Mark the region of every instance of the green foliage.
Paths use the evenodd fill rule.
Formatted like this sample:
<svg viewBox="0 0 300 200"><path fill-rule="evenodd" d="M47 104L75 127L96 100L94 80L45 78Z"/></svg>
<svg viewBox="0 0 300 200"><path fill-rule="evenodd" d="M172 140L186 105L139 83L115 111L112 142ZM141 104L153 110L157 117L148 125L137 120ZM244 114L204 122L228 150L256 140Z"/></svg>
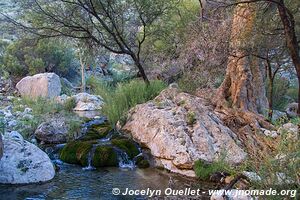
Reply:
<svg viewBox="0 0 300 200"><path fill-rule="evenodd" d="M296 86L292 85L288 79L280 77L276 77L274 81L273 90L273 109L276 110L284 110L288 103L295 102L297 102L298 96L298 89Z"/></svg>
<svg viewBox="0 0 300 200"><path fill-rule="evenodd" d="M92 161L92 165L95 167L102 167L117 166L118 164L117 154L113 148L114 147L108 146L98 146L95 151Z"/></svg>
<svg viewBox="0 0 300 200"><path fill-rule="evenodd" d="M71 98L68 98L64 104L65 105L63 105L65 110L70 112L73 111L74 107L75 109L76 103L76 99L73 97L69 97Z"/></svg>
<svg viewBox="0 0 300 200"><path fill-rule="evenodd" d="M158 95L166 86L162 81L152 81L148 87L143 81L137 80L131 80L133 81L118 84L115 88L102 84L97 85L97 88L94 89L96 94L101 96L104 100L105 103L102 109L102 113L107 116L112 125L115 125L118 120L122 118L126 113L131 108L139 104L144 103L152 99Z"/></svg>
<svg viewBox="0 0 300 200"><path fill-rule="evenodd" d="M217 172L232 172L233 170L233 168L228 164L223 160L225 159L221 159L212 163L208 163L204 161L200 160L197 160L194 165L194 170L197 176L198 177L203 180L208 180L212 174L213 174Z"/></svg>
<svg viewBox="0 0 300 200"><path fill-rule="evenodd" d="M289 133L284 133L280 135L279 144L275 150L272 155L267 155L264 160L263 160L258 163L254 160L252 166L260 166L256 170L258 174L262 179L262 181L255 183L254 188L264 189L273 188L279 191L283 189L299 189L300 161L300 141L295 138L291 138ZM277 183L281 182L281 184Z"/></svg>
<svg viewBox="0 0 300 200"><path fill-rule="evenodd" d="M190 111L190 112L187 113L187 124L191 126L195 124L196 122L196 117L195 113Z"/></svg>
<svg viewBox="0 0 300 200"><path fill-rule="evenodd" d="M5 132L5 125L4 116L1 116L0 114L0 138L2 133L3 135Z"/></svg>
<svg viewBox="0 0 300 200"><path fill-rule="evenodd" d="M41 40L37 41L28 39L22 39L14 42L8 45L3 56L3 62L1 68L16 77L22 77L28 75L32 75L37 73L48 72L54 72L62 76L67 75L69 71L73 64L72 63L74 56L74 54L70 47L61 42L57 41L47 40Z"/></svg>

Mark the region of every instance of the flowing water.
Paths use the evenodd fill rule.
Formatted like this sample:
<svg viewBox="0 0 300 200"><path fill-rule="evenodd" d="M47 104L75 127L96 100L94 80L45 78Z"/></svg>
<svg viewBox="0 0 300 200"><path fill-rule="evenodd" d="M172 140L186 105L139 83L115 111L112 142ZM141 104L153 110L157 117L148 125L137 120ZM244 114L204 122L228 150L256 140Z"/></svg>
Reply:
<svg viewBox="0 0 300 200"><path fill-rule="evenodd" d="M124 193L125 188L134 189L148 189L146 188L164 190L170 186L170 177L172 177L172 182L175 182L175 188L184 188L191 187L196 189L199 188L204 189L210 187L205 183L201 183L193 181L158 170L149 168L150 169L138 169L106 168L85 171L79 166L64 164L59 165L60 169L53 180L47 183L18 186L0 185L0 200L32 200L55 199L78 199L95 200L99 199L103 200L126 199L147 199L147 197L137 196L115 196L111 193L113 188L118 188ZM201 199L208 199L204 195Z"/></svg>
<svg viewBox="0 0 300 200"><path fill-rule="evenodd" d="M95 200L99 199L103 200L126 199L147 199L147 196L116 196L112 194L112 188L119 188L121 192L125 192L126 188L133 190L140 190L149 188L163 191L167 188L180 189L190 188L195 189L201 189L201 191L207 191L207 189L214 189L213 185L206 183L201 183L197 181L180 177L163 171L151 168L147 169L137 169L135 166L135 159L130 160L127 154L120 149L113 147L117 153L119 162L119 167L103 168L97 169L92 166L92 160L96 147L100 145L111 145L110 143L111 133L106 138L99 140L97 144L94 145L88 156L88 166L82 168L81 166L66 164L59 160L58 151L65 145L63 144L43 148L45 151L59 169L54 179L46 183L41 184L19 185L0 185L0 200L33 200L56 199L78 199ZM90 127L95 123L99 124L104 122L102 118L100 119L94 120L84 125L83 127ZM203 197L195 199L210 199L203 193ZM169 199L176 199L174 196Z"/></svg>

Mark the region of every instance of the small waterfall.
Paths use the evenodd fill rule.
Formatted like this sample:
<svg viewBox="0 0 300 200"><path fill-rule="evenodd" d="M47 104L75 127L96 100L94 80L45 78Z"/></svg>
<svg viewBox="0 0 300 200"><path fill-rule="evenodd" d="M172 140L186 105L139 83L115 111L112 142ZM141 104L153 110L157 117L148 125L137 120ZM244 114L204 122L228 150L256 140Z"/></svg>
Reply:
<svg viewBox="0 0 300 200"><path fill-rule="evenodd" d="M112 132L114 131L110 131L105 137L99 140L101 142L109 142L111 139L114 133Z"/></svg>
<svg viewBox="0 0 300 200"><path fill-rule="evenodd" d="M135 163L132 159L131 161L130 159L126 152L118 148L114 148L116 151L118 155L119 165L120 168L127 169L134 169L135 167Z"/></svg>
<svg viewBox="0 0 300 200"><path fill-rule="evenodd" d="M98 145L93 145L92 149L91 150L88 155L88 166L83 168L82 169L86 171L90 170L94 170L96 168L92 166L92 159L94 155L96 148Z"/></svg>

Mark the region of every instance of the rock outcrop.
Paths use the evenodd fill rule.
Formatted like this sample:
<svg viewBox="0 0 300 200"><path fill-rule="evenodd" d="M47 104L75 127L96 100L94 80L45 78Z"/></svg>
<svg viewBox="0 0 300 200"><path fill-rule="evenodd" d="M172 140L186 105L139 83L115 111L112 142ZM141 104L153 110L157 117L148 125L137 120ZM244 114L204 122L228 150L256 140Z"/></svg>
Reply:
<svg viewBox="0 0 300 200"><path fill-rule="evenodd" d="M288 117L293 118L298 116L297 113L298 107L298 103L290 103L289 105L288 103L286 110L285 110L287 114Z"/></svg>
<svg viewBox="0 0 300 200"><path fill-rule="evenodd" d="M246 158L247 154L243 149L235 133L225 126L210 107L205 105L204 100L198 97L184 93L180 93L176 87L171 87L163 91L152 101L137 106L130 111L128 115L128 120L122 130L129 133L136 142L140 143L142 147L150 149L152 155L157 162L155 163L173 172L187 176L194 177L195 175L193 168L194 162L199 159L212 162L218 159L224 154L228 162L232 164L237 164L242 162Z"/></svg>
<svg viewBox="0 0 300 200"><path fill-rule="evenodd" d="M40 73L42 74L37 74L33 76L28 76L24 78L17 83L16 87L22 96L26 96L32 98L42 97L47 98L53 98L59 96L61 92L61 84L59 76L54 73Z"/></svg>
<svg viewBox="0 0 300 200"><path fill-rule="evenodd" d="M46 153L41 150L36 146L24 140L20 134L16 132L12 132L5 135L3 139L4 149L4 153L2 158L0 161L0 183L7 184L25 184L32 183L43 182L51 180L55 176L55 171L53 165Z"/></svg>
<svg viewBox="0 0 300 200"><path fill-rule="evenodd" d="M87 93L80 93L72 97L75 98L76 102L76 107L73 109L76 111L89 111L100 110L102 106L103 102L102 98L98 96L94 95L91 95Z"/></svg>
<svg viewBox="0 0 300 200"><path fill-rule="evenodd" d="M45 143L55 144L64 143L67 141L67 136L69 129L69 128L63 119L56 119L47 122L43 122L43 123L39 125L35 132L35 137L39 140Z"/></svg>

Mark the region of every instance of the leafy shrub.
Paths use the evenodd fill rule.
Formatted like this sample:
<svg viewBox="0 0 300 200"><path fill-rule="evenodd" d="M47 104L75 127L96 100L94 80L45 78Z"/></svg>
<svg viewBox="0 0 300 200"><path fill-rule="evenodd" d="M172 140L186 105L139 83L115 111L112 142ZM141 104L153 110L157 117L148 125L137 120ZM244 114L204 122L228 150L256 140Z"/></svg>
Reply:
<svg viewBox="0 0 300 200"><path fill-rule="evenodd" d="M198 177L203 180L208 180L212 174L216 173L217 172L231 172L234 170L223 160L225 159L219 159L221 160L212 163L208 163L204 161L200 160L197 160L194 165L194 170L197 176Z"/></svg>
<svg viewBox="0 0 300 200"><path fill-rule="evenodd" d="M255 183L254 187L260 189L268 189L272 187L278 191L285 189L285 190L290 189L288 190L294 189L299 191L300 179L300 170L299 172L300 166L300 141L296 139L291 139L287 133L283 133L280 137L279 141L280 141L278 146L273 154L266 156L266 158L258 163L254 161L253 162L252 166L259 166L256 170L259 176L261 177L262 181ZM283 199L281 197L277 199ZM273 197L269 199L274 199Z"/></svg>
<svg viewBox="0 0 300 200"><path fill-rule="evenodd" d="M64 104L64 108L65 110L70 112L73 111L74 107L75 109L76 103L76 99L73 97L69 97L71 98L68 98Z"/></svg>
<svg viewBox="0 0 300 200"><path fill-rule="evenodd" d="M28 75L32 75L37 73L48 72L54 72L62 76L67 76L68 72L73 66L74 53L72 49L63 43L59 41L47 40L39 40L39 41L27 39L20 39L8 45L3 56L3 63L2 68L8 72L12 75L16 77L22 77Z"/></svg>
<svg viewBox="0 0 300 200"><path fill-rule="evenodd" d="M144 103L152 99L158 95L166 86L162 81L151 81L151 83L148 87L142 80L131 80L133 81L123 83L119 83L115 88L104 84L99 84L97 88L95 88L95 92L103 98L105 103L102 109L103 114L107 116L111 124L115 125L118 120L122 118L126 113L129 109L139 104Z"/></svg>
<svg viewBox="0 0 300 200"><path fill-rule="evenodd" d="M187 124L191 126L191 125L195 124L196 120L196 116L194 112L188 112L187 115Z"/></svg>
<svg viewBox="0 0 300 200"><path fill-rule="evenodd" d="M189 93L195 93L198 88L215 88L219 86L220 86L223 81L224 78L222 74L208 71L204 71L204 69L192 69L194 70L189 70L185 71L181 78L178 81L179 86L182 91Z"/></svg>

